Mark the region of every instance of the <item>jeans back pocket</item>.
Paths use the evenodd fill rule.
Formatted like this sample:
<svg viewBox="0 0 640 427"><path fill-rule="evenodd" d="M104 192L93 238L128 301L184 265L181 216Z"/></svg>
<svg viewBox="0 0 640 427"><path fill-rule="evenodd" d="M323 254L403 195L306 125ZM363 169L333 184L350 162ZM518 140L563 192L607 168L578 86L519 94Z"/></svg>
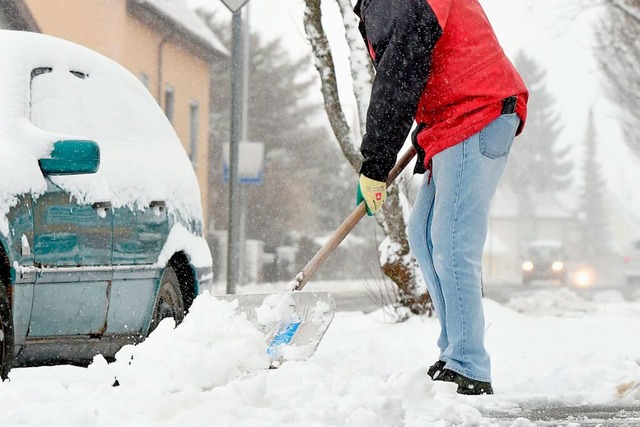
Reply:
<svg viewBox="0 0 640 427"><path fill-rule="evenodd" d="M480 133L480 151L482 155L491 159L502 157L508 154L514 139L520 120L517 113L511 114L504 114L500 116L484 128Z"/></svg>

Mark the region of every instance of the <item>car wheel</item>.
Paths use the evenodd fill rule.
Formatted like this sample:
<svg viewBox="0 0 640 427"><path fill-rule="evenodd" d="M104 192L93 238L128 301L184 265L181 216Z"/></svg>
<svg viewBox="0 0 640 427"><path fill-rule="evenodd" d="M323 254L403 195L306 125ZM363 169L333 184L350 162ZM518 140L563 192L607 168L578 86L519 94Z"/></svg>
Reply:
<svg viewBox="0 0 640 427"><path fill-rule="evenodd" d="M10 303L4 286L0 283L0 367L0 379L3 380L7 379L9 372L13 366L14 362L14 329Z"/></svg>
<svg viewBox="0 0 640 427"><path fill-rule="evenodd" d="M176 325L180 324L183 320L185 316L184 304L177 275L175 271L171 266L167 266L161 279L160 288L154 309L151 324L149 330L149 334L153 331L163 319L171 317L175 320Z"/></svg>

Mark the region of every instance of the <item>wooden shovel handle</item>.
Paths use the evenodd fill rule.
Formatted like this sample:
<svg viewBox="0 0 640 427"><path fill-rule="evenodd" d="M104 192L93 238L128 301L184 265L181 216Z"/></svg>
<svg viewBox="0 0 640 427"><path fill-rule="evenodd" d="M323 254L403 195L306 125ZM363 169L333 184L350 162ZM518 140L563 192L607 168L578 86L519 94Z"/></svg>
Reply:
<svg viewBox="0 0 640 427"><path fill-rule="evenodd" d="M331 236L302 270L294 279L295 284L292 290L301 290L314 275L319 268L333 252L357 224L366 213L366 205L363 200L334 232ZM416 153L415 148L412 147L403 154L389 174L386 183L389 187L397 177L410 162Z"/></svg>

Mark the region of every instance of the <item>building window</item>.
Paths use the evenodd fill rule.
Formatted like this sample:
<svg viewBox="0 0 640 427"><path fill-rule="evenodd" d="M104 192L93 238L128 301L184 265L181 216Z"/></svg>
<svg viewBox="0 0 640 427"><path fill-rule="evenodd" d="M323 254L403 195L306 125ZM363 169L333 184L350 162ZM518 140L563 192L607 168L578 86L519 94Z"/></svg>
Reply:
<svg viewBox="0 0 640 427"><path fill-rule="evenodd" d="M175 98L174 89L170 86L166 86L165 90L164 103L164 110L169 122L173 124L174 118L175 102Z"/></svg>
<svg viewBox="0 0 640 427"><path fill-rule="evenodd" d="M189 136L190 140L190 157L191 161L194 166L197 164L198 146L198 137L199 115L199 106L196 101L192 101L189 106L190 112L189 118L190 128L190 132Z"/></svg>
<svg viewBox="0 0 640 427"><path fill-rule="evenodd" d="M146 73L142 72L141 72L139 76L139 79L148 90L149 88L149 77Z"/></svg>

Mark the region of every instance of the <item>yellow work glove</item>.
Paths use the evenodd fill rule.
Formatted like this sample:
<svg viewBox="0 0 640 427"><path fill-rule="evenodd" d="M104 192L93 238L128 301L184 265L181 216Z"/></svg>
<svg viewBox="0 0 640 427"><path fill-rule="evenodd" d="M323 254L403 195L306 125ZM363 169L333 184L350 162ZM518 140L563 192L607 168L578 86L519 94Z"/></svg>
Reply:
<svg viewBox="0 0 640 427"><path fill-rule="evenodd" d="M384 182L374 180L369 178L362 174L361 173L359 181L357 192L356 205L359 205L364 199L367 209L367 213L370 217L381 208L385 201L387 196L386 191L386 183Z"/></svg>

